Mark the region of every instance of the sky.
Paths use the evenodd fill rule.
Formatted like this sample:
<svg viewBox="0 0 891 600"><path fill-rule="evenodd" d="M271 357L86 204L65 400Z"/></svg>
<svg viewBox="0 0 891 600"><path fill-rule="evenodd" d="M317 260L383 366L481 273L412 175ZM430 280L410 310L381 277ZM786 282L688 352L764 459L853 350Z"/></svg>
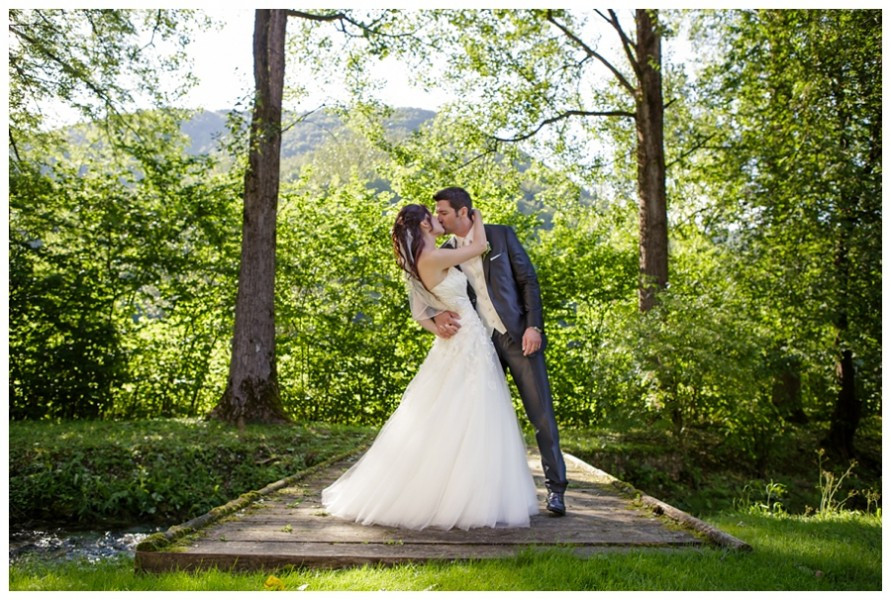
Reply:
<svg viewBox="0 0 891 600"><path fill-rule="evenodd" d="M189 50L194 62L194 73L202 80L184 100L186 107L216 110L231 108L252 90L252 44L254 8L236 9L206 10L212 17L225 22L222 29L203 33L194 38ZM445 100L444 95L426 92L410 84L407 70L394 60L388 60L373 67L373 73L388 83L378 94L379 99L392 106L408 106L436 110ZM305 104L310 105L314 99L310 98ZM337 90L329 90L329 93L336 94Z"/></svg>
<svg viewBox="0 0 891 600"><path fill-rule="evenodd" d="M182 107L215 110L233 109L241 101L241 108L247 107L243 100L249 97L253 89L252 66L252 40L255 9L268 5L273 8L274 3L254 2L233 8L234 3L226 3L227 8L222 8L220 2L182 0L174 4L163 2L152 3L152 7L201 9L222 23L222 28L195 34L188 50L193 59L193 73L200 81L182 101ZM387 84L377 93L378 99L391 106L405 106L436 110L452 98L442 90L435 93L428 92L411 85L408 78L408 70L392 58L381 63L373 60L372 73ZM319 0L312 3L312 8L349 8L353 6L384 6L388 8L417 8L411 2L395 1L384 3L367 0L361 3L345 1L336 3ZM542 0L538 2L488 2L484 7L519 8L571 5L575 3L555 3ZM50 119L53 125L75 121L79 116L63 107L54 107L58 117ZM312 110L324 101L320 94L307 98L301 105L287 107L298 110ZM433 4L428 8L466 8L474 6L455 0L447 6ZM114 2L114 8L134 8L146 6L143 2ZM48 0L40 3L41 7L64 7L67 3ZM339 96L339 90L332 86L327 89L329 95ZM714 3L738 7L746 2ZM12 0L14 5L24 7L28 2ZM82 7L93 3L79 1L78 6ZM677 50L675 41L671 41L672 50Z"/></svg>
<svg viewBox="0 0 891 600"><path fill-rule="evenodd" d="M192 61L192 73L199 81L178 104L182 108L214 110L249 109L249 104L245 101L253 92L253 67L252 44L255 5L248 8L222 8L192 3L209 15L219 26L206 31L195 31L186 50ZM370 61L372 75L386 84L375 94L378 99L389 105L397 107L412 107L437 110L449 97L442 92L430 93L411 85L406 67L389 57L384 61ZM83 118L79 113L60 102L52 102L42 107L45 112L46 126L57 127L74 123ZM334 97L346 101L337 85L330 85L309 95L299 105L286 107L297 111L312 110ZM289 63L289 73L285 85L294 75L290 71L295 65ZM78 3L82 6L90 3Z"/></svg>

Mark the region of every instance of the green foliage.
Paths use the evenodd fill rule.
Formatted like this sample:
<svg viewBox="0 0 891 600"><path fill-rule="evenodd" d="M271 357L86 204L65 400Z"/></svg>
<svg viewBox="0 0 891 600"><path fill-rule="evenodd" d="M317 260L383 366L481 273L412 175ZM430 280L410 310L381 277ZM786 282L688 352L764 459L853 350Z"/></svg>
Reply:
<svg viewBox="0 0 891 600"><path fill-rule="evenodd" d="M205 177L213 165L201 157L187 157L179 127L186 114L170 109L132 112L137 105L168 106L191 81L184 51L191 29L206 21L190 11L43 10L11 10L10 15L10 155L9 190L10 218L10 413L13 418L76 417L195 413L202 401L209 366L225 325L226 289L231 289L233 247L231 179ZM53 130L53 115L43 113L55 101L87 120L87 124Z"/></svg>
<svg viewBox="0 0 891 600"><path fill-rule="evenodd" d="M702 87L711 91L699 120L702 133L714 137L715 152L702 156L691 176L706 185L715 201L708 209L718 217L705 222L710 236L721 239L740 257L732 269L750 299L763 305L761 321L772 328L775 348L804 363L806 391L811 409L824 416L830 411L838 385L835 364L845 349L854 352L859 396L866 413L880 410L881 246L881 186L880 13L876 11L763 10L708 13L712 31L719 31L724 56L703 74Z"/></svg>
<svg viewBox="0 0 891 600"><path fill-rule="evenodd" d="M221 423L190 420L150 420L142 421L14 422L10 424L9 454L10 462L9 495L10 517L17 522L34 519L56 523L88 523L179 522L193 518L244 493L293 474L357 445L368 433L367 428L315 424L270 427L250 426L241 433Z"/></svg>
<svg viewBox="0 0 891 600"><path fill-rule="evenodd" d="M764 346L752 321L746 319L746 311L731 290L702 285L693 290L673 289L660 297L660 305L629 324L626 330L626 345L632 349L635 370L643 389L643 409L670 425L676 442L683 447L687 428L692 425L707 425L726 435L729 441L749 450L751 460L756 460L762 436L782 433L777 428L768 393L769 378L765 377L762 350Z"/></svg>
<svg viewBox="0 0 891 600"><path fill-rule="evenodd" d="M556 412L560 421L565 423L586 424L630 413L626 404L634 398L636 385L631 376L633 359L628 347L617 343L616 334L637 317L636 294L636 244L632 215L615 207L602 211L595 206L573 200L568 190L562 190L566 196L544 200L559 207L551 216L551 228L540 233L540 243L529 245L530 256L537 268L542 291L548 346L546 353ZM544 194L555 194L553 188Z"/></svg>
<svg viewBox="0 0 891 600"><path fill-rule="evenodd" d="M277 348L283 407L300 419L379 423L392 411L432 338L411 321L407 308L407 295L392 254L388 231L397 211L390 195L371 191L355 180L342 186L319 189L285 189L279 215L277 298Z"/></svg>
<svg viewBox="0 0 891 600"><path fill-rule="evenodd" d="M10 393L12 418L81 417L194 414L206 398L205 382L216 347L226 344L224 309L232 295L237 238L231 226L238 211L229 177L204 178L209 165L202 157L187 158L181 153L180 138L163 134L176 124L166 116L145 113L131 118L134 129L153 132L151 139L131 139L129 155L123 155L106 145L101 131L86 132L97 137L90 146L49 146L57 158L38 157L33 165L20 164L10 172Z"/></svg>
<svg viewBox="0 0 891 600"><path fill-rule="evenodd" d="M603 182L602 175L619 154L632 154L631 146L615 148L611 142L617 137L632 143L634 103L633 93L614 74L623 73L626 81L634 81L634 72L619 44L619 35L601 16L590 11L497 9L493 10L435 10L437 35L431 42L447 60L448 69L431 69L424 78L427 85L447 86L456 90L457 100L441 108L454 120L471 123L475 128L487 134L487 144L492 145L496 137L502 140L520 138L523 150L592 186ZM633 38L633 19L623 12L622 18L630 32L625 34ZM515 144L499 144L498 151Z"/></svg>
<svg viewBox="0 0 891 600"><path fill-rule="evenodd" d="M195 82L184 51L193 27L205 27L207 22L192 11L147 10L65 10L9 9L10 54L9 73L9 111L12 147L14 153L24 149L17 135L17 131L37 129L45 117L54 118L48 100L58 100L87 120L100 120L118 135L127 130L127 123L121 119L147 99L156 106L169 105L181 91Z"/></svg>

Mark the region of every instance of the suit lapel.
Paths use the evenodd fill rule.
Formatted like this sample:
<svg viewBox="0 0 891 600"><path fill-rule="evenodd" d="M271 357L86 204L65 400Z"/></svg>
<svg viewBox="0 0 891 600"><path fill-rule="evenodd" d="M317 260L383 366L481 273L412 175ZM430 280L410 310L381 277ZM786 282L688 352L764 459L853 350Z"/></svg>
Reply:
<svg viewBox="0 0 891 600"><path fill-rule="evenodd" d="M454 249L457 247L457 243L456 239L453 235L452 237L442 244L440 248L450 249ZM463 272L460 264L454 266L459 270Z"/></svg>
<svg viewBox="0 0 891 600"><path fill-rule="evenodd" d="M486 256L482 257L482 263L484 275L485 280L488 286L489 281L490 267L490 262L489 258L490 252Z"/></svg>
<svg viewBox="0 0 891 600"><path fill-rule="evenodd" d="M490 251L481 256L484 276L487 286L489 285L490 277L489 279L490 269L490 257L493 251ZM493 247L491 243L491 229L484 225L486 233L487 240L489 240L489 248Z"/></svg>

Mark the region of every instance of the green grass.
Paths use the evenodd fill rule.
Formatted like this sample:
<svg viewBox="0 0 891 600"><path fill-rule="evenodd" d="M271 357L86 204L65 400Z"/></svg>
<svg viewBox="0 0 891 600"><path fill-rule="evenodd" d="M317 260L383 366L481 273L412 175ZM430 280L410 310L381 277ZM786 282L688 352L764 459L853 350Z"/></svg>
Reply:
<svg viewBox="0 0 891 600"><path fill-rule="evenodd" d="M10 566L10 590L263 590L270 575L278 578L286 590L326 591L419 590L458 591L594 590L627 591L682 590L798 590L809 591L880 590L882 586L881 567L881 517L848 512L822 517L726 513L709 520L714 525L746 541L754 547L754 552L736 552L715 548L664 551L655 549L604 553L578 559L567 550L525 550L512 559L451 562L328 570L301 569L242 573L211 570L195 573L180 572L161 574L134 573L132 558L120 558L97 563L24 561Z"/></svg>

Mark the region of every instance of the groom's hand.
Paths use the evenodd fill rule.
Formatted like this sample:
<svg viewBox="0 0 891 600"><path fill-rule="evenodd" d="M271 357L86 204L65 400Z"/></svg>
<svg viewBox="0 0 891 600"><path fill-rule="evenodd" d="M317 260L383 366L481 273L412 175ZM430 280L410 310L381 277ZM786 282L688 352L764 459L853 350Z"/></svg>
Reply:
<svg viewBox="0 0 891 600"><path fill-rule="evenodd" d="M524 356L528 356L539 350L542 344L542 339L541 334L535 327L528 327L523 334L522 343L522 348Z"/></svg>
<svg viewBox="0 0 891 600"><path fill-rule="evenodd" d="M461 327L458 313L451 311L446 311L433 317L436 329L436 334L445 339L452 337Z"/></svg>

